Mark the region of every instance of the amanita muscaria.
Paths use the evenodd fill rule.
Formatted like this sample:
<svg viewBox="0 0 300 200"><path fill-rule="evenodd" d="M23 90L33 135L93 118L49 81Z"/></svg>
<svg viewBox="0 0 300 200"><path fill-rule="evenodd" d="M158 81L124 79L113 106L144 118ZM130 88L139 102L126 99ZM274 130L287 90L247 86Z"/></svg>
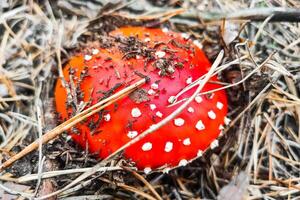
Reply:
<svg viewBox="0 0 300 200"><path fill-rule="evenodd" d="M172 113L181 103L170 106L174 97L184 88L203 75L207 73L210 68L211 64L195 42L187 38L185 34L180 34L166 30L137 27L124 27L113 31L102 41L101 45L91 47L71 58L63 70L65 81L65 87L62 86L62 81L58 80L55 90L57 111L63 121L68 119L81 110L84 101L89 106L140 79L142 74L150 78L149 82L131 94L86 120L70 130L71 137L84 148L87 144L91 153L96 153L101 159L106 157L153 125ZM227 101L225 91L221 90L208 95L197 96L185 110L168 123L126 149L123 155L128 159L135 163L138 168L148 172L152 169L164 168L168 169L173 167L185 165L191 160L201 155L206 150L218 145L217 139L221 132L227 112ZM217 77L212 77L202 90L202 92L220 88ZM195 87L180 95L178 100L187 98L195 91Z"/></svg>

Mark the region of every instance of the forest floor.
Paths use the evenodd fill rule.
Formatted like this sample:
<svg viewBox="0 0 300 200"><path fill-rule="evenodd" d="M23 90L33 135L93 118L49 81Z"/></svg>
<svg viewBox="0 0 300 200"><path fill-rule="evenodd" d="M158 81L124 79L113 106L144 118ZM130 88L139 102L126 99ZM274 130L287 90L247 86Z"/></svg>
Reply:
<svg viewBox="0 0 300 200"><path fill-rule="evenodd" d="M221 146L186 166L172 170L168 174L156 172L146 175L137 172L126 166L126 161L117 163L113 160L104 167L98 167L96 173L90 173L82 182L75 179L80 175L91 170L99 161L71 141L65 133L47 143L40 145L39 149L19 159L15 163L0 174L0 199L43 199L46 195L53 194L49 199L218 199L299 199L300 193L300 95L300 2L296 0L243 0L138 0L118 1L96 0L75 0L35 1L1 0L0 10L0 163L5 161L45 133L55 128L57 124L53 99L53 89L61 68L66 62L72 53L96 38L118 27L128 25L138 25L150 27L167 27L173 31L187 33L193 38L199 40L212 64L222 49L225 53L220 65L226 66L219 74L220 79L226 84L229 104L229 116L232 120L220 142ZM69 183L74 186L68 188Z"/></svg>

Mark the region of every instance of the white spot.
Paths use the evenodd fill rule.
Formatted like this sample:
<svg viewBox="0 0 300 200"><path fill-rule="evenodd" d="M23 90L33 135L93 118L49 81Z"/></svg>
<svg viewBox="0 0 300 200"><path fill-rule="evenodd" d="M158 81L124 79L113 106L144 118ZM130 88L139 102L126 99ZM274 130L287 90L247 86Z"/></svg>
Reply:
<svg viewBox="0 0 300 200"><path fill-rule="evenodd" d="M133 138L137 136L138 134L138 132L136 131L128 131L127 136L132 139Z"/></svg>
<svg viewBox="0 0 300 200"><path fill-rule="evenodd" d="M216 119L216 115L214 111L210 110L208 113L208 117L211 119Z"/></svg>
<svg viewBox="0 0 300 200"><path fill-rule="evenodd" d="M148 90L148 92L149 95L154 95L155 93L156 92L152 89Z"/></svg>
<svg viewBox="0 0 300 200"><path fill-rule="evenodd" d="M201 96L197 96L196 95L195 100L197 103L201 103L202 101L202 97Z"/></svg>
<svg viewBox="0 0 300 200"><path fill-rule="evenodd" d="M166 52L162 51L158 51L154 54L159 58L163 58L166 54Z"/></svg>
<svg viewBox="0 0 300 200"><path fill-rule="evenodd" d="M151 88L155 90L159 88L157 87L159 87L157 83L152 83L151 86Z"/></svg>
<svg viewBox="0 0 300 200"><path fill-rule="evenodd" d="M187 138L183 140L183 144L186 146L189 146L191 143L190 138Z"/></svg>
<svg viewBox="0 0 300 200"><path fill-rule="evenodd" d="M92 49L92 54L95 55L99 53L99 50L97 49Z"/></svg>
<svg viewBox="0 0 300 200"><path fill-rule="evenodd" d="M171 96L168 98L168 101L171 105L175 100L176 99L175 96Z"/></svg>
<svg viewBox="0 0 300 200"><path fill-rule="evenodd" d="M166 33L170 31L169 30L167 27L163 27L165 28L162 28L162 32Z"/></svg>
<svg viewBox="0 0 300 200"><path fill-rule="evenodd" d="M194 40L193 43L194 45L201 49L203 48L203 46L198 40Z"/></svg>
<svg viewBox="0 0 300 200"><path fill-rule="evenodd" d="M203 151L202 150L198 150L197 155L197 157L201 157L203 155Z"/></svg>
<svg viewBox="0 0 300 200"><path fill-rule="evenodd" d="M165 150L164 148L165 152L170 152L173 148L173 143L168 141L167 143L166 141L165 148Z"/></svg>
<svg viewBox="0 0 300 200"><path fill-rule="evenodd" d="M152 40L148 37L144 39L144 42L150 42Z"/></svg>
<svg viewBox="0 0 300 200"><path fill-rule="evenodd" d="M152 148L152 143L148 142L147 142L143 144L142 149L144 151L150 151Z"/></svg>
<svg viewBox="0 0 300 200"><path fill-rule="evenodd" d="M136 59L140 59L142 57L140 55L136 55Z"/></svg>
<svg viewBox="0 0 300 200"><path fill-rule="evenodd" d="M187 84L191 84L192 82L192 77L188 77L190 78L187 78L186 83Z"/></svg>
<svg viewBox="0 0 300 200"><path fill-rule="evenodd" d="M213 149L219 146L219 144L218 140L214 140L210 145L211 149Z"/></svg>
<svg viewBox="0 0 300 200"><path fill-rule="evenodd" d="M111 115L109 114L107 114L103 116L105 121L110 121L111 117Z"/></svg>
<svg viewBox="0 0 300 200"><path fill-rule="evenodd" d="M229 125L231 121L232 120L227 117L224 117L224 121L225 125Z"/></svg>
<svg viewBox="0 0 300 200"><path fill-rule="evenodd" d="M186 159L182 159L181 161L180 159L179 166L185 166L189 163L188 162Z"/></svg>
<svg viewBox="0 0 300 200"><path fill-rule="evenodd" d="M181 37L185 39L189 39L190 35L189 37L189 34L185 33L181 33Z"/></svg>
<svg viewBox="0 0 300 200"><path fill-rule="evenodd" d="M176 118L175 120L174 118L174 124L179 127L184 125L185 122L184 119L180 118Z"/></svg>
<svg viewBox="0 0 300 200"><path fill-rule="evenodd" d="M196 129L200 131L205 129L205 125L203 124L202 120L199 120L196 125L196 127L195 125Z"/></svg>
<svg viewBox="0 0 300 200"><path fill-rule="evenodd" d="M156 114L157 117L162 118L163 114L161 112L157 111Z"/></svg>
<svg viewBox="0 0 300 200"><path fill-rule="evenodd" d="M218 101L216 105L219 110L221 110L223 107L223 103L219 102Z"/></svg>
<svg viewBox="0 0 300 200"><path fill-rule="evenodd" d="M189 111L187 112L194 113L194 108L193 107L189 107L188 110Z"/></svg>
<svg viewBox="0 0 300 200"><path fill-rule="evenodd" d="M151 110L155 110L156 109L156 105L154 104L150 104L150 108Z"/></svg>
<svg viewBox="0 0 300 200"><path fill-rule="evenodd" d="M171 169L167 167L163 169L163 173L168 174Z"/></svg>
<svg viewBox="0 0 300 200"><path fill-rule="evenodd" d="M144 172L145 174L149 174L152 170L150 167L146 167L145 169L144 167Z"/></svg>
<svg viewBox="0 0 300 200"><path fill-rule="evenodd" d="M219 126L219 130L224 130L224 127L221 123Z"/></svg>
<svg viewBox="0 0 300 200"><path fill-rule="evenodd" d="M142 113L141 112L139 109L140 108L133 108L131 112L132 117L136 118L140 117Z"/></svg>
<svg viewBox="0 0 300 200"><path fill-rule="evenodd" d="M92 59L92 56L90 55L85 55L84 58L84 60L88 61Z"/></svg>
<svg viewBox="0 0 300 200"><path fill-rule="evenodd" d="M152 129L154 129L158 126L156 124L152 124L152 126L151 124L149 128Z"/></svg>

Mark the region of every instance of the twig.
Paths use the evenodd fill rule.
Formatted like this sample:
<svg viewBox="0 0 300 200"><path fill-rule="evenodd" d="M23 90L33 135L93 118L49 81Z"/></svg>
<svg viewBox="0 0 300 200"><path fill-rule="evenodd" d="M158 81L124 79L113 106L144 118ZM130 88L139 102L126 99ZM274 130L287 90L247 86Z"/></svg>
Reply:
<svg viewBox="0 0 300 200"><path fill-rule="evenodd" d="M77 169L71 169L55 171L44 172L41 174L41 178L44 179L59 176L72 174L79 173L83 173L91 169L92 168L79 168ZM12 181L19 183L24 183L30 181L32 181L38 179L38 174L30 174L14 179L9 179ZM104 167L98 168L97 172L103 172L114 171L123 170L123 168L122 168L118 166L114 167ZM8 180L4 178L2 179L0 176L0 180Z"/></svg>
<svg viewBox="0 0 300 200"><path fill-rule="evenodd" d="M53 139L62 133L88 117L96 113L120 99L127 95L135 89L140 86L144 84L146 81L145 79L142 79L126 88L111 96L101 101L64 122L55 128L43 135L42 140L42 144L43 144ZM38 148L39 144L39 139L38 139L26 147L20 152L15 155L3 163L0 167L0 172L18 160L34 150Z"/></svg>
<svg viewBox="0 0 300 200"><path fill-rule="evenodd" d="M226 20L244 20L259 21L263 21L270 16L273 15L270 21L275 22L285 21L288 22L299 22L300 20L300 9L294 8L275 7L271 7L269 8L250 8L239 10L227 12L219 11L201 12L195 11L191 11L184 13L179 16L184 17L193 18L198 18L198 17L202 20L206 22Z"/></svg>

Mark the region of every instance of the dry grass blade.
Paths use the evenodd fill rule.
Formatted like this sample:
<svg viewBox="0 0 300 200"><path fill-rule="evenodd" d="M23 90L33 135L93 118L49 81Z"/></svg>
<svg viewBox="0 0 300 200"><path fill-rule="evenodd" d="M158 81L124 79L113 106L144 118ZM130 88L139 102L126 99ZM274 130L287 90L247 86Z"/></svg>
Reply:
<svg viewBox="0 0 300 200"><path fill-rule="evenodd" d="M52 130L45 134L43 136L41 139L43 144L53 139L62 133L88 117L96 113L120 99L127 95L138 87L144 84L147 81L144 79L142 79L113 95L103 100L83 111L75 116L64 122ZM38 148L40 140L36 140L36 141L32 143L25 148L20 152L15 155L8 160L3 163L0 167L0 171L2 171L9 166L19 159Z"/></svg>
<svg viewBox="0 0 300 200"><path fill-rule="evenodd" d="M134 187L121 183L113 182L113 183L109 180L104 178L98 178L103 181L103 182L115 184L116 186L132 192L139 195L144 198L150 200L155 200L157 199L148 194L141 191Z"/></svg>
<svg viewBox="0 0 300 200"><path fill-rule="evenodd" d="M138 179L145 184L156 198L156 199L161 200L162 200L161 196L160 196L149 182L141 175L129 168L125 167L124 169L130 172Z"/></svg>

